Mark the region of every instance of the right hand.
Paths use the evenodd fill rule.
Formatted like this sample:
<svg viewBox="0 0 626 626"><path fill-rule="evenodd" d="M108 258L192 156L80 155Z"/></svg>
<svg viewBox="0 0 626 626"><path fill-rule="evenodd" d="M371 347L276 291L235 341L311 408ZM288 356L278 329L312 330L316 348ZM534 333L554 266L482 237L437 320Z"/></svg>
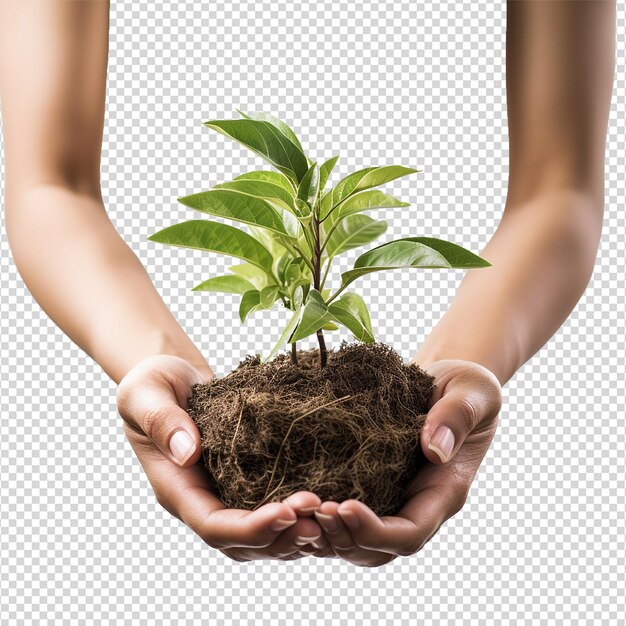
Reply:
<svg viewBox="0 0 626 626"><path fill-rule="evenodd" d="M253 511L226 508L212 489L207 479L207 469L199 462L201 455L200 434L186 410L192 384L209 382L210 376L204 375L184 359L166 354L148 357L130 370L119 384L116 396L118 412L124 421L125 433L148 477L158 502L168 511L188 526L210 546L237 561L260 559L294 560L310 554L329 557L332 553L313 515L322 502L315 494L305 491L294 493L282 502L268 503Z"/></svg>

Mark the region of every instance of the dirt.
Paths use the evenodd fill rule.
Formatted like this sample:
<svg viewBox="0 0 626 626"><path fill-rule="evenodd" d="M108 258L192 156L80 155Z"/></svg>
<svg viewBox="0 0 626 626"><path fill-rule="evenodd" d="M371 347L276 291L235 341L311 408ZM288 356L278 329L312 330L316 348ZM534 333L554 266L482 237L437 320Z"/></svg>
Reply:
<svg viewBox="0 0 626 626"><path fill-rule="evenodd" d="M201 432L204 465L209 471L212 484L227 507L252 510L267 502L280 501L298 490L313 491L323 500L341 501L352 498L362 501L378 515L393 515L402 507L406 486L425 459L419 445L419 439L434 388L434 379L415 364L405 364L397 353L385 344L344 343L336 350L330 350L326 367L319 369L319 350L298 351L298 365L293 364L288 353L262 364L257 356L249 356L229 375L193 386L188 402L188 411Z"/></svg>

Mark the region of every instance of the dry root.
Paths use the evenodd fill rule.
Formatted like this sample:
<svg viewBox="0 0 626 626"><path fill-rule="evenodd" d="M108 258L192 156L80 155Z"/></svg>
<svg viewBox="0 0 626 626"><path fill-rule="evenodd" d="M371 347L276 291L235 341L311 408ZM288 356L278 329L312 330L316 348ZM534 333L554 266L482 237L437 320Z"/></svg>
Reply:
<svg viewBox="0 0 626 626"><path fill-rule="evenodd" d="M434 387L434 379L415 365L406 365L392 348L382 343L367 344L343 342L337 351L329 351L327 366L320 370L317 350L298 352L298 365L292 364L289 355L283 354L268 363L260 364L258 357L249 356L230 374L193 387L187 409L201 432L204 462L211 475L212 484L227 507L253 509L267 502L280 501L298 490L313 491L323 500L343 501L352 497L362 501L379 515L392 515L402 506L405 487L424 460L419 444L419 438Z"/></svg>

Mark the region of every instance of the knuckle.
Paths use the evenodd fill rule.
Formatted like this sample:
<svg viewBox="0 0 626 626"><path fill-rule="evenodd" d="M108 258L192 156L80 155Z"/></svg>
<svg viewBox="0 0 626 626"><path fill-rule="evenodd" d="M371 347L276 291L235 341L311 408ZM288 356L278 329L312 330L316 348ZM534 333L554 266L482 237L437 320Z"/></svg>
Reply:
<svg viewBox="0 0 626 626"><path fill-rule="evenodd" d="M390 554L386 554L386 555L374 560L361 563L362 566L368 568L375 568L383 566L389 563L394 560L395 556Z"/></svg>
<svg viewBox="0 0 626 626"><path fill-rule="evenodd" d="M435 527L431 531L425 538L420 546L419 551L421 551L433 538L439 531L443 525L449 518L444 516L444 518L439 520Z"/></svg>
<svg viewBox="0 0 626 626"><path fill-rule="evenodd" d="M474 430L478 422L478 414L476 409L472 403L465 397L460 397L458 400L458 414L463 421L463 426L468 433Z"/></svg>
<svg viewBox="0 0 626 626"><path fill-rule="evenodd" d="M218 550L223 551L227 550L230 546L227 542L221 541L216 538L210 533L203 529L199 530L195 530L196 534L201 538L204 543L213 548Z"/></svg>
<svg viewBox="0 0 626 626"><path fill-rule="evenodd" d="M237 562L246 562L250 559L245 558L234 550L228 549L217 548L220 552L229 558Z"/></svg>
<svg viewBox="0 0 626 626"><path fill-rule="evenodd" d="M460 512L465 505L467 501L468 496L471 483L468 483L467 479L460 477L455 479L456 484L452 492L450 504L452 515L455 515Z"/></svg>
<svg viewBox="0 0 626 626"><path fill-rule="evenodd" d="M153 441L159 437L163 430L163 425L165 421L165 415L161 407L153 407L144 412L141 422L141 427L145 434Z"/></svg>
<svg viewBox="0 0 626 626"><path fill-rule="evenodd" d="M397 551L397 556L406 557L410 556L420 551L423 546L423 542L421 538L415 537L407 546L402 549Z"/></svg>
<svg viewBox="0 0 626 626"><path fill-rule="evenodd" d="M171 507L169 500L166 496L164 491L158 486L153 486L153 492L156 500L159 505L169 513L176 517L178 517ZM184 522L185 524L184 520L180 520Z"/></svg>
<svg viewBox="0 0 626 626"><path fill-rule="evenodd" d="M128 417L129 411L129 394L127 391L127 387L126 382L127 381L123 380L118 386L116 393L116 407L119 414L122 419L126 421Z"/></svg>
<svg viewBox="0 0 626 626"><path fill-rule="evenodd" d="M212 529L204 524L199 525L201 526L191 527L194 531L202 540L208 546L221 551L227 551L233 547L231 544L216 537L212 531Z"/></svg>

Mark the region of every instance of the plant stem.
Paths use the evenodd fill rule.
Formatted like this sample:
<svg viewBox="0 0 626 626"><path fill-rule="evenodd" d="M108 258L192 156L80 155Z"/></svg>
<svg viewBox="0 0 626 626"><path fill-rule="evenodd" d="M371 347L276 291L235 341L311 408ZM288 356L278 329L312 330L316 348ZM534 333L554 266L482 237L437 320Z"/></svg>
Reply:
<svg viewBox="0 0 626 626"><path fill-rule="evenodd" d="M350 195L331 207L331 208L326 215L319 223L323 223L333 212L336 209L352 195L351 193Z"/></svg>
<svg viewBox="0 0 626 626"><path fill-rule="evenodd" d="M298 364L297 352L296 347L296 342L291 343L291 362L296 365Z"/></svg>
<svg viewBox="0 0 626 626"><path fill-rule="evenodd" d="M315 269L314 267L306 256L304 252L298 246L294 244L294 248L300 255L301 256L305 263L311 271L314 276L315 273Z"/></svg>
<svg viewBox="0 0 626 626"><path fill-rule="evenodd" d="M331 236L342 220L338 219L331 227L328 231L325 240L321 246L320 251L323 252L323 251L326 247L329 241Z"/></svg>
<svg viewBox="0 0 626 626"><path fill-rule="evenodd" d="M344 290L348 285L343 285L333 294L332 294L326 302L327 305L331 303L333 300L337 298L339 294L343 292Z"/></svg>
<svg viewBox="0 0 626 626"><path fill-rule="evenodd" d="M315 238L313 256L314 276L314 288L319 291L321 290L321 262L320 239L320 225L317 212L316 212L312 221L314 229L314 236ZM327 357L327 351L322 330L320 328L317 332L317 337L319 345L320 359L320 368L326 367Z"/></svg>
<svg viewBox="0 0 626 626"><path fill-rule="evenodd" d="M331 262L332 259L328 258L324 273L321 282L320 287L320 291L323 289L325 284L328 273L330 268Z"/></svg>
<svg viewBox="0 0 626 626"><path fill-rule="evenodd" d="M314 245L314 241L311 241L311 234L307 226L302 225L304 237L307 244L311 250L312 251L313 251Z"/></svg>
<svg viewBox="0 0 626 626"><path fill-rule="evenodd" d="M321 328L317 332L317 337L319 345L320 357L319 361L320 365L320 368L324 368L327 363L327 349L325 344L325 340Z"/></svg>

